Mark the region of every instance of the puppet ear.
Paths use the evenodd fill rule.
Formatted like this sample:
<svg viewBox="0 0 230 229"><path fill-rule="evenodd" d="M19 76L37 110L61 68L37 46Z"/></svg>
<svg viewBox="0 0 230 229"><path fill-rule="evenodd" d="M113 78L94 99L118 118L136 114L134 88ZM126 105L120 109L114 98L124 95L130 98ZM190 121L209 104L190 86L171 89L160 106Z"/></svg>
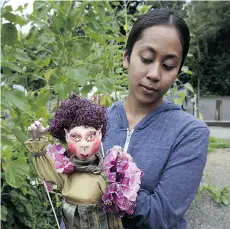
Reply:
<svg viewBox="0 0 230 229"><path fill-rule="evenodd" d="M101 140L102 138L102 131L103 125L101 125L101 126L98 130L98 135L100 138Z"/></svg>
<svg viewBox="0 0 230 229"><path fill-rule="evenodd" d="M68 136L68 132L64 127L66 141L68 141L69 137Z"/></svg>

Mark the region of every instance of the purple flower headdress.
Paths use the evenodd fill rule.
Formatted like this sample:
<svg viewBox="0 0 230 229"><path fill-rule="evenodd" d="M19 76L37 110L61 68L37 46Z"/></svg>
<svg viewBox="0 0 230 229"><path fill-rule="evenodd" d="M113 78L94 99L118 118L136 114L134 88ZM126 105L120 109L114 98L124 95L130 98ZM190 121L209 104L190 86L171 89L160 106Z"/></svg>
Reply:
<svg viewBox="0 0 230 229"><path fill-rule="evenodd" d="M103 170L107 177L109 185L106 190L106 191L102 197L102 203L104 207L104 211L109 212L109 211L121 217L126 213L131 215L134 211L135 202L137 197L137 193L140 189L141 177L143 176L143 172L139 169L137 167L131 156L127 153L123 152L123 150L119 147L115 146L107 152L107 155L104 160L103 165Z"/></svg>

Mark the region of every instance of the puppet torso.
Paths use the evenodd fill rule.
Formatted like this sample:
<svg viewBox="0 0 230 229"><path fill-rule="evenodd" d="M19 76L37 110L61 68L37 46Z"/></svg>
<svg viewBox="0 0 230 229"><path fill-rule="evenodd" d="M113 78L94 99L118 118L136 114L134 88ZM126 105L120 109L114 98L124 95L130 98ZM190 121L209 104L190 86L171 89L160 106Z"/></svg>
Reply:
<svg viewBox="0 0 230 229"><path fill-rule="evenodd" d="M101 202L101 198L106 188L106 182L103 177L99 174L88 173L82 172L75 172L67 177L66 177L63 188L62 193L65 198L66 201L72 204L94 204L99 203Z"/></svg>

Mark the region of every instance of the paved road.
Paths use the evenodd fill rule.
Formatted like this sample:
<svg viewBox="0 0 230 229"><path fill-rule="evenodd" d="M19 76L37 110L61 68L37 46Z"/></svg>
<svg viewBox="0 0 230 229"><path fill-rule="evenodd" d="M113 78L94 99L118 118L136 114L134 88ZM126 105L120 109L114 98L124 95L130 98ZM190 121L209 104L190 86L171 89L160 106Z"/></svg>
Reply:
<svg viewBox="0 0 230 229"><path fill-rule="evenodd" d="M209 127L210 131L210 136L217 138L224 139L230 139L230 127L221 127L215 126L211 126Z"/></svg>

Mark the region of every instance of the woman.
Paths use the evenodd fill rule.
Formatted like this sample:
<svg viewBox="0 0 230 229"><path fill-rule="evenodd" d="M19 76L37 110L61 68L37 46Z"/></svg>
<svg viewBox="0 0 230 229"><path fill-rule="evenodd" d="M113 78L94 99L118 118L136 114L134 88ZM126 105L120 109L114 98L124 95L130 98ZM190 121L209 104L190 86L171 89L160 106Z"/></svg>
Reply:
<svg viewBox="0 0 230 229"><path fill-rule="evenodd" d="M127 69L129 81L129 93L126 102L118 101L109 108L109 129L108 134L103 144L106 151L114 145L120 145L131 154L137 165L144 173L141 188L138 195L134 215L123 217L123 224L125 229L145 228L152 229L187 229L186 222L183 216L194 198L200 183L204 167L206 162L209 132L205 123L182 111L180 107L172 103L163 100L164 95L176 79L188 52L190 39L189 30L184 21L171 10L161 9L155 9L139 18L134 25L129 35L125 52L123 58L123 67Z"/></svg>

